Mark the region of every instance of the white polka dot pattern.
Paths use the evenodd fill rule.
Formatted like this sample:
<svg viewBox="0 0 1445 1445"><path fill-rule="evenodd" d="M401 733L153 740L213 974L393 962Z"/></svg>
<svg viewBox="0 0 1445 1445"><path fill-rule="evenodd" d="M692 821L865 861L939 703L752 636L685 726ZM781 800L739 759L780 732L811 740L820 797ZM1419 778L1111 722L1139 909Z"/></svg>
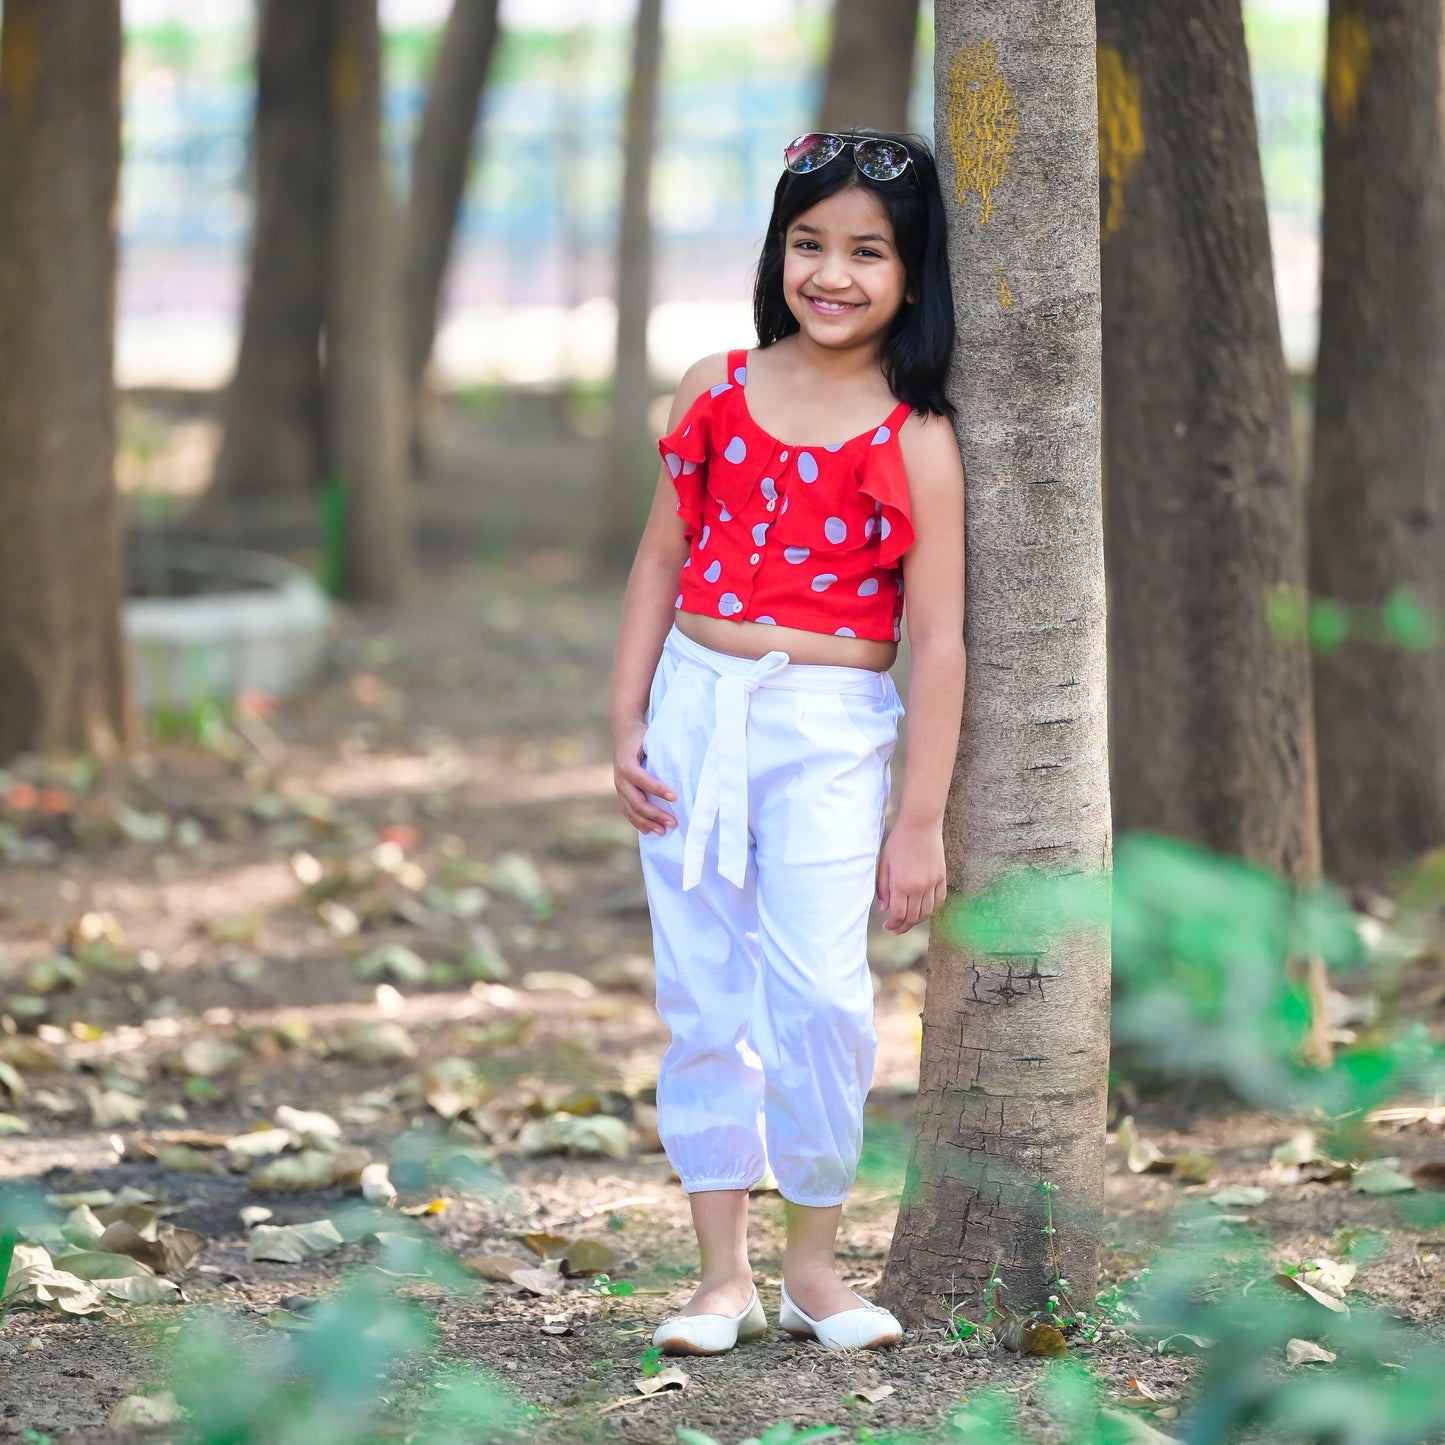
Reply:
<svg viewBox="0 0 1445 1445"><path fill-rule="evenodd" d="M724 380L697 399L680 425L658 448L677 490L677 510L691 539L675 609L849 637L887 640L901 634L902 586L898 558L912 541L906 479L897 437L909 410L900 403L885 421L844 442L792 450L756 426L745 401L747 353L731 351ZM769 465L780 470L777 477L761 475Z"/></svg>

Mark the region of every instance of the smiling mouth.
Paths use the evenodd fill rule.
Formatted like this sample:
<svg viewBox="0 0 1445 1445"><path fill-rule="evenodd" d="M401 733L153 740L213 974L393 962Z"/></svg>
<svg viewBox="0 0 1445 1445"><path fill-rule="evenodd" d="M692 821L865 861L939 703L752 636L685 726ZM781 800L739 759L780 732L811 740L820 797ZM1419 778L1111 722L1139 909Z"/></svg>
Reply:
<svg viewBox="0 0 1445 1445"><path fill-rule="evenodd" d="M841 315L859 309L860 303L848 303L824 300L813 296L805 295L804 299L816 310L825 315Z"/></svg>

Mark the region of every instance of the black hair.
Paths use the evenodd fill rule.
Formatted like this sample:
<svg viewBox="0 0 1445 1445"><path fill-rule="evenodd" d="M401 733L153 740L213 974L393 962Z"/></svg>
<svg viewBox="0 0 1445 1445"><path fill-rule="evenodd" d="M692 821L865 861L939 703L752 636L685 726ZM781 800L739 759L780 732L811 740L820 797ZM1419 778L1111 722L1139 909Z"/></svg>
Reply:
<svg viewBox="0 0 1445 1445"><path fill-rule="evenodd" d="M954 310L946 246L945 215L934 158L927 142L919 136L856 128L847 132L850 139L881 139L905 146L912 160L905 174L892 181L875 181L864 175L854 162L851 147L817 169L802 175L785 169L775 189L772 213L757 269L753 305L760 348L765 348L801 329L785 302L782 282L785 234L793 220L816 204L851 185L862 187L878 197L889 217L912 302L904 302L884 339L881 363L892 393L916 412L952 416L955 410L945 391L955 336Z"/></svg>

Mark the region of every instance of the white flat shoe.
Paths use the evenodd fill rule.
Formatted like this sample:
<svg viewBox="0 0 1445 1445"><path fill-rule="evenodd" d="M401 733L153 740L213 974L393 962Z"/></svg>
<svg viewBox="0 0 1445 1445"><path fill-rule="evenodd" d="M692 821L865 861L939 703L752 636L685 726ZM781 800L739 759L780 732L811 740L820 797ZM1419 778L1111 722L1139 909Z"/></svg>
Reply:
<svg viewBox="0 0 1445 1445"><path fill-rule="evenodd" d="M902 1325L889 1311L854 1294L861 1307L835 1313L822 1320L814 1320L802 1312L791 1299L784 1284L782 1288L779 1322L782 1329L796 1338L814 1338L829 1350L878 1348L899 1344L902 1338Z"/></svg>
<svg viewBox="0 0 1445 1445"><path fill-rule="evenodd" d="M668 1355L711 1355L723 1353L732 1348L741 1339L753 1338L765 1334L768 1324L755 1287L747 1308L737 1317L712 1314L672 1317L662 1322L653 1334L653 1345Z"/></svg>

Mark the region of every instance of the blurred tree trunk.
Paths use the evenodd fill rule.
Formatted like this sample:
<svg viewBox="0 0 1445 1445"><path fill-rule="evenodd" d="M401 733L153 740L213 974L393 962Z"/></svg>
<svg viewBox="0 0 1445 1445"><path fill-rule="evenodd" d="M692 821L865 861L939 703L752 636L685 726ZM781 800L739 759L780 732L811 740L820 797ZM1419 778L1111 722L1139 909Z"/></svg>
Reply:
<svg viewBox="0 0 1445 1445"><path fill-rule="evenodd" d="M647 331L651 302L652 237L650 194L662 45L661 0L639 0L634 38L633 65L626 118L624 178L617 255L617 333L611 429L602 494L604 509L598 525L596 555L600 567L617 572L629 566L656 478L655 454L649 443L648 409L655 392L648 363Z"/></svg>
<svg viewBox="0 0 1445 1445"><path fill-rule="evenodd" d="M951 890L974 892L1025 866L1096 875L1109 867L1111 851L1105 694L1105 623L1100 482L1100 320L1094 20L1092 0L1063 0L1047 9L1007 0L937 0L936 124L949 225L949 254L961 345L950 386L968 479L966 642L971 660L959 753L944 831ZM1014 1310L1024 1311L1052 1292L1058 1268L1081 1308L1094 1297L1103 1188L1109 999L1108 946L1074 932L1025 957L970 952L939 927L930 944L915 1140L883 1286L884 1300L912 1321L945 1319L951 1303L974 1303L996 1264ZM1042 1183L1053 1185L1051 1237Z"/></svg>
<svg viewBox="0 0 1445 1445"><path fill-rule="evenodd" d="M0 397L0 761L21 750L112 752L127 736L127 716L121 610L124 591L119 514L113 473L114 435L113 353L120 120L121 17L119 0L69 6L49 0L6 0L0 44Z"/></svg>
<svg viewBox="0 0 1445 1445"><path fill-rule="evenodd" d="M919 17L919 0L834 0L832 33L819 124L822 130L843 131L855 125L897 132L907 129Z"/></svg>
<svg viewBox="0 0 1445 1445"><path fill-rule="evenodd" d="M1310 582L1315 595L1385 614L1385 628L1314 656L1324 857L1329 870L1352 881L1380 881L1391 864L1445 841L1445 645L1439 627L1411 628L1412 605L1445 616L1445 153L1442 149L1442 0L1333 0L1330 11L1326 96L1322 306L1310 506Z"/></svg>
<svg viewBox="0 0 1445 1445"><path fill-rule="evenodd" d="M498 0L455 0L438 52L425 111L413 154L412 181L407 221L404 306L407 332L407 377L409 393L416 396L434 345L442 289L465 189L478 109L499 34Z"/></svg>
<svg viewBox="0 0 1445 1445"><path fill-rule="evenodd" d="M392 602L402 594L411 576L414 549L405 480L405 383L397 216L388 191L381 150L381 52L377 0L334 0L336 20L329 71L331 206L327 236L326 350L325 362L328 470L337 478L344 502L345 534L344 593L358 601Z"/></svg>
<svg viewBox="0 0 1445 1445"><path fill-rule="evenodd" d="M254 224L250 270L237 368L225 400L223 440L212 485L216 494L308 491L320 485L323 468L323 394L320 351L325 292L325 239L328 202L327 70L331 41L330 1L264 0L260 17L254 133Z"/></svg>
<svg viewBox="0 0 1445 1445"><path fill-rule="evenodd" d="M1279 626L1303 601L1305 556L1303 513L1240 0L1200 0L1185 17L1151 0L1099 0L1106 472L1114 809L1115 827L1157 830L1261 863L1300 881L1317 878L1320 859L1309 659L1297 626Z"/></svg>

